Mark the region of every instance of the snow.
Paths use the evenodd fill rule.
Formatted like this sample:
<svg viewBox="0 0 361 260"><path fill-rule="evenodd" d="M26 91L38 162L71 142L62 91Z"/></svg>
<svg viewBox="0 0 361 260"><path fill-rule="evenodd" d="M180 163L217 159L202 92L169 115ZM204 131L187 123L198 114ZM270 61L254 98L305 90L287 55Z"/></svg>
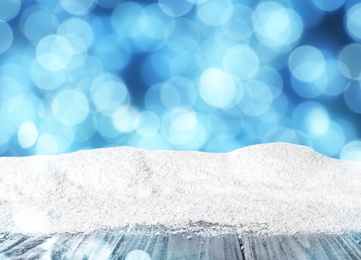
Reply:
<svg viewBox="0 0 361 260"><path fill-rule="evenodd" d="M86 232L106 228L115 229L135 225L153 225L160 226L171 231L192 229L199 223L207 223L211 226L228 227L239 232L263 235L284 235L326 233L340 233L352 231L361 231L361 163L332 159L319 154L307 147L284 143L271 143L246 147L229 153L207 153L191 151L149 151L128 147L109 148L79 151L74 153L48 156L12 157L0 157L0 232L31 233Z"/></svg>

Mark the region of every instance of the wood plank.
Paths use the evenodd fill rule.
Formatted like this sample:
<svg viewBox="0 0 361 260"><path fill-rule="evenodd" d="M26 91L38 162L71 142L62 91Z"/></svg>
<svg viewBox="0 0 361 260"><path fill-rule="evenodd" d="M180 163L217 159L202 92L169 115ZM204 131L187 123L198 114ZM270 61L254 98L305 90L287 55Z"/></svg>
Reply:
<svg viewBox="0 0 361 260"><path fill-rule="evenodd" d="M151 259L169 259L173 260L180 259L215 259L219 260L257 259L348 259L361 259L361 233L338 235L316 236L280 236L264 238L242 235L239 241L237 234L229 234L219 237L206 237L196 236L190 237L190 234L169 235L153 234L147 229L140 229L136 230L116 231L103 230L86 234L82 233L76 234L57 234L46 236L29 236L17 234L0 233L0 259L10 260L31 259L58 259L62 260L73 259L124 259L133 252L142 252ZM240 242L242 242L242 252Z"/></svg>
<svg viewBox="0 0 361 260"><path fill-rule="evenodd" d="M321 235L299 236L278 236L263 238L252 236L242 235L241 240L243 247L244 257L246 260L251 259L308 259L315 259L319 260L326 259L351 259L349 260L361 259L361 233L353 233L355 234L333 235Z"/></svg>
<svg viewBox="0 0 361 260"><path fill-rule="evenodd" d="M148 232L124 232L102 231L86 234L82 233L78 234L55 234L47 236L28 236L16 234L0 234L0 259L12 260L29 259L89 259L124 259L130 254L136 250L143 250L137 253L142 252L151 259L169 259L173 260L180 259L184 260L191 259L197 259L236 260L243 259L238 237L237 234L230 234L219 237L206 237L196 236L190 237L190 234L168 235L153 235Z"/></svg>

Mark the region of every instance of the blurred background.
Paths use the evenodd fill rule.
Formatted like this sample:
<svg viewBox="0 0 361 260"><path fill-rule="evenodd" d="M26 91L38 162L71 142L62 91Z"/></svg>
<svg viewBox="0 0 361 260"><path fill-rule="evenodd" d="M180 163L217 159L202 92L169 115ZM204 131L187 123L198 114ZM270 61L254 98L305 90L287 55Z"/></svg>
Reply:
<svg viewBox="0 0 361 260"><path fill-rule="evenodd" d="M151 149L195 150L211 152L226 152L254 144L280 141L310 146L322 154L336 158L361 160L361 3L357 0L262 1L248 0L173 0L143 1L99 0L0 0L0 156L22 156L38 154L56 154L101 147L130 146Z"/></svg>

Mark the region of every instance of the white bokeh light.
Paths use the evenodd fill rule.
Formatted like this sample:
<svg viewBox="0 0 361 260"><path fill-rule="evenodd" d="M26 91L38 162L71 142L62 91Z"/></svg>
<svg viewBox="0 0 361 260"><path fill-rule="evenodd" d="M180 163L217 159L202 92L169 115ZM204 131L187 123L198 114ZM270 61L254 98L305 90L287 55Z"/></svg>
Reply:
<svg viewBox="0 0 361 260"><path fill-rule="evenodd" d="M53 135L49 134L41 134L38 139L37 142L36 146L37 154L47 154L51 155L53 154L57 154L59 150L59 145L57 140Z"/></svg>
<svg viewBox="0 0 361 260"><path fill-rule="evenodd" d="M38 132L37 128L33 122L31 121L24 121L26 122L22 123L19 129L18 134L18 139L19 143L22 148L27 148L32 147L35 143L38 137Z"/></svg>
<svg viewBox="0 0 361 260"><path fill-rule="evenodd" d="M151 258L145 251L141 250L133 250L131 251L126 255L125 260L151 260Z"/></svg>
<svg viewBox="0 0 361 260"><path fill-rule="evenodd" d="M162 133L172 145L174 149L191 150L197 150L205 143L209 136L208 131L209 131L204 125L208 122L204 118L196 114L191 108L187 107L175 107L165 114L162 121L161 130Z"/></svg>
<svg viewBox="0 0 361 260"><path fill-rule="evenodd" d="M197 117L195 113L191 110L187 108L179 107L171 110L169 115L170 117L170 123L173 128L177 130L182 132L191 130L192 129L196 126L197 121Z"/></svg>
<svg viewBox="0 0 361 260"><path fill-rule="evenodd" d="M205 102L211 106L218 107L220 108L225 107L230 104L233 100L235 96L236 92L236 86L232 76L225 72L217 68L211 68L203 72L200 79L199 86L199 93Z"/></svg>
<svg viewBox="0 0 361 260"><path fill-rule="evenodd" d="M281 48L280 51L288 50L289 46L298 41L303 31L303 24L302 20L298 14L294 11L285 7L279 3L271 1L261 2L255 10L254 21L254 25L257 37L264 44L271 47L277 48Z"/></svg>
<svg viewBox="0 0 361 260"><path fill-rule="evenodd" d="M112 115L112 122L114 127L120 132L125 133L134 131L137 125L136 124L136 119L139 112L137 108L130 106L122 106L117 109L117 111L116 109Z"/></svg>

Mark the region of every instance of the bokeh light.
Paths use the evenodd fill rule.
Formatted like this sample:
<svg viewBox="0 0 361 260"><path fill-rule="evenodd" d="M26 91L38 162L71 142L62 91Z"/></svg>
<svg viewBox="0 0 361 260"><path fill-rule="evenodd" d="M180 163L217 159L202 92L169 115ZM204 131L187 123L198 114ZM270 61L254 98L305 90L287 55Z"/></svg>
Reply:
<svg viewBox="0 0 361 260"><path fill-rule="evenodd" d="M81 19L77 18L71 18L61 23L57 30L57 33L61 35L71 34L80 37L86 45L88 47L89 47L93 44L94 36L93 31L89 23Z"/></svg>
<svg viewBox="0 0 361 260"><path fill-rule="evenodd" d="M361 156L361 140L359 139L355 140L353 140L346 144L343 148L340 154L340 158L342 159L349 160L359 161Z"/></svg>
<svg viewBox="0 0 361 260"><path fill-rule="evenodd" d="M150 39L157 40L163 39L166 27L170 19L163 13L160 6L156 4L152 4L145 7L142 12L139 22L141 30L144 35Z"/></svg>
<svg viewBox="0 0 361 260"><path fill-rule="evenodd" d="M121 36L129 38L134 38L141 33L141 29L140 25L139 20L143 11L143 7L139 4L132 2L125 2L118 5L113 11L111 17L111 22L112 26L117 33Z"/></svg>
<svg viewBox="0 0 361 260"><path fill-rule="evenodd" d="M114 8L121 2L123 1L121 0L97 0L97 4L102 7L105 8Z"/></svg>
<svg viewBox="0 0 361 260"><path fill-rule="evenodd" d="M234 45L228 49L224 55L223 60L223 68L227 71L233 74L233 76L241 80L247 79L251 77L256 73L259 66L259 60L257 55L251 47L244 45Z"/></svg>
<svg viewBox="0 0 361 260"><path fill-rule="evenodd" d="M133 250L131 251L126 255L125 260L151 260L151 258L145 251L141 250Z"/></svg>
<svg viewBox="0 0 361 260"><path fill-rule="evenodd" d="M312 0L315 5L320 9L324 11L329 11L327 12L334 11L339 8L344 4L346 0L335 0L331 1L325 0Z"/></svg>
<svg viewBox="0 0 361 260"><path fill-rule="evenodd" d="M183 18L179 18L179 19L171 21L167 27L165 34L166 34L166 42L169 48L173 51L177 53L189 52L193 50L197 47L199 42L200 36L199 30L195 23L188 19Z"/></svg>
<svg viewBox="0 0 361 260"><path fill-rule="evenodd" d="M75 15L81 15L86 13L95 5L96 1L94 0L80 0L76 1L68 0L59 0L59 2L63 9L68 12Z"/></svg>
<svg viewBox="0 0 361 260"><path fill-rule="evenodd" d="M17 16L20 10L21 6L21 0L2 0L0 4L0 20L7 21L8 21L12 19Z"/></svg>
<svg viewBox="0 0 361 260"><path fill-rule="evenodd" d="M361 64L358 62L361 57L361 44L354 43L344 47L341 51L339 55L339 64L341 72L348 78L357 80L361 79Z"/></svg>
<svg viewBox="0 0 361 260"><path fill-rule="evenodd" d="M359 84L351 83L353 84L349 84L347 89L345 90L344 95L344 99L346 103L347 106L353 111L361 114L361 107L360 103L361 95L361 87Z"/></svg>
<svg viewBox="0 0 361 260"><path fill-rule="evenodd" d="M234 40L243 40L247 39L254 33L253 22L253 17L254 13L252 9L245 5L240 4L236 4L227 8L223 16L229 17L226 22L222 24L222 29L226 35L230 38Z"/></svg>
<svg viewBox="0 0 361 260"><path fill-rule="evenodd" d="M22 14L20 20L20 27L23 33L28 40L34 44L38 43L41 39L50 34L55 33L59 22L57 17L50 11L40 7L34 7L34 6L25 10ZM36 28L36 30L33 29Z"/></svg>
<svg viewBox="0 0 361 260"><path fill-rule="evenodd" d="M346 28L348 31L351 37L355 39L356 41L360 42L361 40L361 22L360 18L361 14L361 4L357 4L353 6L347 11L346 22Z"/></svg>
<svg viewBox="0 0 361 260"><path fill-rule="evenodd" d="M273 100L272 92L268 86L264 83L260 81L256 80L252 80L245 83L242 87L242 92L238 92L237 101L238 105L244 114L252 116L259 116L264 113L268 111L270 107Z"/></svg>
<svg viewBox="0 0 361 260"><path fill-rule="evenodd" d="M209 0L207 1L202 1L197 4L197 14L200 20L205 24L211 26L218 26L228 21L229 17L230 19L231 12L228 11L228 8L232 8L232 2L229 0L220 1L214 0Z"/></svg>
<svg viewBox="0 0 361 260"><path fill-rule="evenodd" d="M136 119L139 112L136 108L129 106L122 106L115 110L115 111L112 116L112 121L115 128L120 132L125 132L123 133L131 132L135 130L136 123Z"/></svg>
<svg viewBox="0 0 361 260"><path fill-rule="evenodd" d="M92 99L97 111L107 116L111 116L113 114L114 110L123 105L129 105L129 100L128 91L126 87L122 81L118 78L110 75L106 76L101 76L95 79L91 87L91 95Z"/></svg>
<svg viewBox="0 0 361 260"><path fill-rule="evenodd" d="M254 23L256 34L258 39L265 45L279 49L281 51L288 50L289 46L296 42L300 37L303 31L303 24L302 20L298 14L291 9L286 8L281 4L276 2L268 1L266 2L261 2L255 10Z"/></svg>
<svg viewBox="0 0 361 260"><path fill-rule="evenodd" d="M5 22L0 20L0 33L1 37L0 46L0 53L1 53L7 50L11 45L13 41L13 33L10 26Z"/></svg>
<svg viewBox="0 0 361 260"><path fill-rule="evenodd" d="M22 123L19 129L18 134L18 139L19 143L22 148L28 148L34 145L36 141L38 136L38 132L37 128L32 121L24 121L26 122Z"/></svg>
<svg viewBox="0 0 361 260"><path fill-rule="evenodd" d="M52 102L52 111L56 119L63 124L73 126L78 124L82 122L86 117L89 111L89 107L87 99L81 92L75 90L69 89L65 89L67 90L62 91L55 96Z"/></svg>
<svg viewBox="0 0 361 260"><path fill-rule="evenodd" d="M205 71L201 76L199 84L199 91L200 95L206 103L207 103L211 106L218 107L225 107L231 103L235 96L236 92L236 86L234 81L232 77L228 73L216 68L212 68Z"/></svg>
<svg viewBox="0 0 361 260"><path fill-rule="evenodd" d="M179 17L184 15L189 12L192 8L193 4L193 0L180 1L164 0L159 0L158 2L161 9L168 15L174 17Z"/></svg>
<svg viewBox="0 0 361 260"><path fill-rule="evenodd" d="M38 61L34 61L30 69L30 71L31 77L34 83L39 89L44 90L50 90L55 89L59 87L64 83L65 83L67 76L67 72L64 70L50 71L46 69L41 65L40 65Z"/></svg>
<svg viewBox="0 0 361 260"><path fill-rule="evenodd" d="M323 54L316 48L312 46L301 46L296 49L291 53L289 61L289 66L293 76L300 80L305 82L309 82L317 80L321 76L324 71L325 67L325 60Z"/></svg>
<svg viewBox="0 0 361 260"><path fill-rule="evenodd" d="M172 0L133 1L111 0L40 0L34 1L2 0L0 7L0 155L58 154L84 149L125 145L148 149L196 150L212 152L226 152L253 144L279 141L307 145L328 156L350 160L361 160L360 144L361 136L361 44L360 24L361 4L355 0L323 0L301 1L280 0L262 1Z"/></svg>
<svg viewBox="0 0 361 260"><path fill-rule="evenodd" d="M69 65L73 57L73 49L71 44L67 38L63 36L59 35L49 35L42 39L37 46L36 53L37 61L46 69L52 71L56 71L64 69Z"/></svg>

